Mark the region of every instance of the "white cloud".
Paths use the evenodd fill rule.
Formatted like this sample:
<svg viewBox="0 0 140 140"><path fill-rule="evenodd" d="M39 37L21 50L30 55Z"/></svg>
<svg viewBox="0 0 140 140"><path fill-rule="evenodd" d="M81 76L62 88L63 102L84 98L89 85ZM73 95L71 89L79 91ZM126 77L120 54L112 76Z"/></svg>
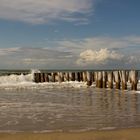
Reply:
<svg viewBox="0 0 140 140"><path fill-rule="evenodd" d="M12 54L20 50L20 48L0 48L0 56Z"/></svg>
<svg viewBox="0 0 140 140"><path fill-rule="evenodd" d="M138 36L131 36L123 38L130 43L133 44L137 45L135 44L140 45L140 37Z"/></svg>
<svg viewBox="0 0 140 140"><path fill-rule="evenodd" d="M90 12L92 8L93 1L91 0L0 0L0 18L3 19L8 19L22 21L35 24L46 23L47 23L53 20L61 20L73 22L78 21L86 21L87 18L86 17ZM78 14L82 15L81 18L79 18L74 14Z"/></svg>
<svg viewBox="0 0 140 140"><path fill-rule="evenodd" d="M114 51L111 51L105 48L106 49L100 49L99 51L91 50L87 50L81 53L80 52L80 56L78 60L77 59L77 64L80 65L86 65L90 64L99 65L103 64L104 65L108 64L109 62L120 61L122 60L124 56L123 55L118 53Z"/></svg>
<svg viewBox="0 0 140 140"><path fill-rule="evenodd" d="M130 44L130 42L129 41L122 38L118 38L104 37L92 37L90 38L86 38L78 40L77 38L77 40L73 39L75 40L70 40L58 41L58 43L60 47L59 49L68 49L72 50L72 49L76 50L76 52L80 53L82 51L89 49L99 50L103 48L115 49L124 48L128 47Z"/></svg>
<svg viewBox="0 0 140 140"><path fill-rule="evenodd" d="M134 37L134 36L118 38L106 37L95 37L79 39L59 40L52 41L51 47L37 48L0 48L0 64L2 68L48 68L52 69L54 68L58 69L59 68L63 69L65 68L69 69L78 68L96 68L94 69L103 68L126 68L130 69L131 68L135 68L139 69L140 67L140 47L139 49L140 44L139 41L140 37L138 36ZM43 46L46 46L45 42Z"/></svg>
<svg viewBox="0 0 140 140"><path fill-rule="evenodd" d="M73 40L71 39L56 41L58 45L57 45L60 50L75 50L75 54L76 52L77 54L83 51L91 49L92 50L97 50L99 51L100 49L109 48L107 49L121 50L126 49L127 54L128 53L132 53L131 52L127 52L127 50L131 48L131 50L135 51L136 47L138 48L139 48L140 44L140 37L138 36L126 36L125 38L125 36L120 38L106 37L92 37L80 39L73 39ZM132 48L134 48L135 46L135 49ZM138 49L137 50L138 52Z"/></svg>

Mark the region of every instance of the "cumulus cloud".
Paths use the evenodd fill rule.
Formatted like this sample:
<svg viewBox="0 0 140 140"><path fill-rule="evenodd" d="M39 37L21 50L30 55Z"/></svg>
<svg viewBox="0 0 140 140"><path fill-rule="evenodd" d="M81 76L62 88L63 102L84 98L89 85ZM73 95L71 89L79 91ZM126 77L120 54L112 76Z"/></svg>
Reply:
<svg viewBox="0 0 140 140"><path fill-rule="evenodd" d="M100 49L99 51L91 50L87 50L83 52L80 53L80 56L78 60L77 59L77 64L80 65L89 65L87 64L101 65L101 64L105 65L110 62L118 61L122 60L124 56L123 55L118 53L114 51L111 51L105 48L106 49Z"/></svg>
<svg viewBox="0 0 140 140"><path fill-rule="evenodd" d="M68 69L77 69L82 68L86 69L90 68L93 69L104 68L109 69L116 68L126 68L130 69L131 68L135 68L139 69L140 67L140 51L139 47L140 45L139 41L140 37L137 37L132 36L128 37L117 38L107 37L96 37L79 39L59 40L52 41L51 47L37 48L0 48L0 64L2 68L24 68L22 69L29 68L42 68L47 69L45 68L54 69L59 69L57 68L63 69L67 68ZM46 46L45 42L43 46Z"/></svg>
<svg viewBox="0 0 140 140"><path fill-rule="evenodd" d="M43 23L47 23L54 20L62 20L70 22L74 22L78 21L79 22L86 21L87 19L87 14L88 16L92 8L93 1L91 0L0 0L0 18L3 19L8 19L22 21L29 23L38 24ZM77 14L80 14L79 18L75 15Z"/></svg>

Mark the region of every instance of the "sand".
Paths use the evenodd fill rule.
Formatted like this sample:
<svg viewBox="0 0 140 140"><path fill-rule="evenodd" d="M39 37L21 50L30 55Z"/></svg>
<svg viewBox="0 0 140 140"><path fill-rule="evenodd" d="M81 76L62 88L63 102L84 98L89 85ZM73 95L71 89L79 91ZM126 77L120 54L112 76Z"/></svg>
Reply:
<svg viewBox="0 0 140 140"><path fill-rule="evenodd" d="M64 132L52 133L17 133L13 134L7 133L0 133L0 140L140 140L140 128L135 128L133 129L122 129L118 130L94 131L85 132L71 133Z"/></svg>

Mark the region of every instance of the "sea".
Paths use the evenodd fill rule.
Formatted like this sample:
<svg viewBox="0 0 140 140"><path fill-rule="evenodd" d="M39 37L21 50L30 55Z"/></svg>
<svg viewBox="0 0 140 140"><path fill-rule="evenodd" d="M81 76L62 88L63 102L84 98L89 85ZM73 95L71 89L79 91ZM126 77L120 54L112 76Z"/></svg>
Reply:
<svg viewBox="0 0 140 140"><path fill-rule="evenodd" d="M34 83L34 72L38 70L27 71L15 70L12 71L8 70L1 70L0 73L0 132L8 132L10 133L23 132L44 133L49 132L81 132L93 130L109 130L125 128L135 128L140 127L140 80L138 86L138 91L132 91L129 89L124 91L120 90L112 89L100 89L96 88L94 84L90 87L87 87L86 83L82 82L72 81L74 82L52 83Z"/></svg>

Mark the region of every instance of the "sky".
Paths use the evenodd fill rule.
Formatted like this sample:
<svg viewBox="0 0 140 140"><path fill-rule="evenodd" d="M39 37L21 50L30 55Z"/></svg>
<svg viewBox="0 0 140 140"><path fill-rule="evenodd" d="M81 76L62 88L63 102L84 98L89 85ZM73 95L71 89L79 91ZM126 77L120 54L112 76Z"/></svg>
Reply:
<svg viewBox="0 0 140 140"><path fill-rule="evenodd" d="M140 15L139 17L140 9L140 0L0 0L0 69L140 69Z"/></svg>

